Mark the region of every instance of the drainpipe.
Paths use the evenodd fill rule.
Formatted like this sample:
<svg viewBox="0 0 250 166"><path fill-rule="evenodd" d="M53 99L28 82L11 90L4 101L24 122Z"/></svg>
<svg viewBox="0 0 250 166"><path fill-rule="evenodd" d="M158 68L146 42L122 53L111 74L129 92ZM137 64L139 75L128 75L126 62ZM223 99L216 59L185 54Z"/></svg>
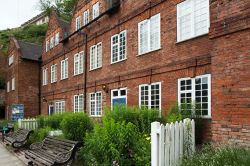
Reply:
<svg viewBox="0 0 250 166"><path fill-rule="evenodd" d="M38 62L39 64L38 63L39 67L39 77L38 81L39 79L38 88L39 86L38 91L38 100L39 98L38 103L38 110L39 112L38 113L40 116L41 112L41 88L42 84L41 83L42 79L41 79L42 65L42 61L40 58Z"/></svg>
<svg viewBox="0 0 250 166"><path fill-rule="evenodd" d="M87 105L87 45L88 47L87 40L88 42L88 37L87 33L84 33L85 39L85 49L84 53L85 51L84 60L84 112L87 113L87 109L86 111Z"/></svg>

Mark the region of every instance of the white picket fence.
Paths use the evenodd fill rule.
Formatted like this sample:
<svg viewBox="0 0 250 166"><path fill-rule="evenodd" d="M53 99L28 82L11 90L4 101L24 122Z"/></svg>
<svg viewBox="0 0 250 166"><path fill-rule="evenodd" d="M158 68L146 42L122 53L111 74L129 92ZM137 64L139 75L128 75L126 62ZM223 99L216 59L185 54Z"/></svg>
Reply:
<svg viewBox="0 0 250 166"><path fill-rule="evenodd" d="M38 121L35 119L18 119L18 128L22 128L30 130L34 130L38 128Z"/></svg>
<svg viewBox="0 0 250 166"><path fill-rule="evenodd" d="M182 161L180 160L183 156L184 155L191 155L195 150L195 124L194 120L186 119L182 122L182 121L174 123L164 125L159 123L160 122L155 122L151 123L151 166L173 166L178 164L178 163Z"/></svg>

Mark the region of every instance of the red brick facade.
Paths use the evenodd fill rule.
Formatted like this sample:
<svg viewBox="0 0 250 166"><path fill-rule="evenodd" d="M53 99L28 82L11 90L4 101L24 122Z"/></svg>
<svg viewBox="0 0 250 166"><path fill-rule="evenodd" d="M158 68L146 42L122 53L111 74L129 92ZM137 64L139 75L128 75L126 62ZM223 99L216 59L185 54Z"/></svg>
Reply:
<svg viewBox="0 0 250 166"><path fill-rule="evenodd" d="M54 101L65 100L65 111L74 111L74 95L81 94L87 94L84 100L86 111L89 112L90 102L89 93L102 91L102 108L111 106L111 89L127 88L127 104L130 106L138 106L139 102L139 86L142 84L148 84L157 82L161 82L161 109L163 114L167 114L167 111L170 106L178 101L178 79L189 77L193 78L197 76L211 74L211 102L212 118L206 119L206 140L211 138L215 141L224 141L231 140L234 142L246 140L250 140L249 135L249 120L250 110L248 102L249 100L249 82L248 76L249 56L249 8L250 3L246 0L240 1L234 0L210 1L210 28L209 33L192 39L181 42L177 42L177 5L184 0L177 0L169 1L165 0L143 1L130 0L122 1L119 10L112 14L106 13L107 5L105 0L99 0L100 6L100 18L75 33L75 21L85 10L90 9L90 22L92 19L92 6L97 0L87 1L80 0L75 8L73 17L68 30L69 37L65 39L57 46L47 52L45 50L46 45L44 42L42 58L42 69L48 68L48 85L42 86L41 97L41 114L48 114L48 108ZM138 23L151 17L160 13L160 36L161 40L160 49L142 55L138 55ZM111 37L125 29L127 32L127 59L117 63L111 64ZM90 70L90 47L101 42L102 44L102 66L94 70ZM53 13L50 19L48 31L46 35L46 41L59 31L61 41L66 31L59 22L57 16ZM74 76L74 55L84 50L85 61L87 64L87 70L80 75ZM61 61L68 58L68 78L61 81ZM51 84L51 65L57 64L57 81ZM85 39L85 32L87 35L87 43ZM86 85L86 91L83 90Z"/></svg>
<svg viewBox="0 0 250 166"><path fill-rule="evenodd" d="M30 60L23 58L23 57L20 46L18 42L15 38L11 38L9 46L8 55L8 63L6 81L6 115L7 113L6 118L11 118L11 106L14 104L23 104L24 106L24 118L33 117L39 114L39 107L40 103L39 102L39 76L40 78L39 71L40 66L38 62L39 61ZM13 57L13 63L9 65L9 59L12 55ZM15 80L14 90L12 90L12 81L13 77ZM9 81L9 92L7 85Z"/></svg>

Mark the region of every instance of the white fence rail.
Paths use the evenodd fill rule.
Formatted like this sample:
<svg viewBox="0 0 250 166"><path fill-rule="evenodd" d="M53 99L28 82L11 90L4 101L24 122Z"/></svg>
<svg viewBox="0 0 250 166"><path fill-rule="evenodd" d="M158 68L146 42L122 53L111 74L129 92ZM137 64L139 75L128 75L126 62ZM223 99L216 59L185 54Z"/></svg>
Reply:
<svg viewBox="0 0 250 166"><path fill-rule="evenodd" d="M184 155L191 155L195 150L195 124L194 120L186 119L184 121L176 122L174 125L173 123L164 125L159 123L160 122L155 122L151 123L151 166L173 166L178 164L178 162L182 161L180 160L183 156Z"/></svg>
<svg viewBox="0 0 250 166"><path fill-rule="evenodd" d="M18 119L18 128L22 128L30 130L34 130L38 128L38 121L35 119Z"/></svg>

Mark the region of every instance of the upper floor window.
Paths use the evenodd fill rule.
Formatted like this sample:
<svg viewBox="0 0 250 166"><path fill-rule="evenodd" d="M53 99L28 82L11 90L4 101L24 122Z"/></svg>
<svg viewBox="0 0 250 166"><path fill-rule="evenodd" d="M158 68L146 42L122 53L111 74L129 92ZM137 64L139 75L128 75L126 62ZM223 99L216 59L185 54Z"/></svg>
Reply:
<svg viewBox="0 0 250 166"><path fill-rule="evenodd" d="M66 58L66 59L61 61L61 80L68 78L68 58Z"/></svg>
<svg viewBox="0 0 250 166"><path fill-rule="evenodd" d="M122 31L122 32L111 37L111 63L115 63L123 60L126 59L126 31Z"/></svg>
<svg viewBox="0 0 250 166"><path fill-rule="evenodd" d="M161 45L160 47L161 40L160 42L160 25L161 27L160 18L160 13L158 14L153 16L149 19L143 21L138 24L138 32L139 30L138 36L139 48L138 46L139 51L139 55L150 52L155 50L160 49Z"/></svg>
<svg viewBox="0 0 250 166"><path fill-rule="evenodd" d="M200 115L204 117L211 117L211 75L210 74L206 75L198 76L194 78L182 78L178 80L178 101L181 109L186 109L192 112L194 107L193 108L192 104L195 104L195 114Z"/></svg>
<svg viewBox="0 0 250 166"><path fill-rule="evenodd" d="M76 27L76 31L80 29L81 25L81 17L79 15L76 19L76 23L75 21Z"/></svg>
<svg viewBox="0 0 250 166"><path fill-rule="evenodd" d="M98 43L97 45L93 45L90 49L90 70L92 70L102 67L102 43Z"/></svg>
<svg viewBox="0 0 250 166"><path fill-rule="evenodd" d="M79 94L81 95L75 95L74 98L74 110L75 114L77 112L83 112L83 103L84 105L83 100L83 94Z"/></svg>
<svg viewBox="0 0 250 166"><path fill-rule="evenodd" d="M46 44L45 51L48 52L50 48L50 41L48 40L47 39Z"/></svg>
<svg viewBox="0 0 250 166"><path fill-rule="evenodd" d="M153 83L151 84L144 84L139 86L139 103L140 107L145 107L151 109L156 109L160 110L161 108L161 83Z"/></svg>
<svg viewBox="0 0 250 166"><path fill-rule="evenodd" d="M13 65L14 59L14 55L11 55L9 58L9 67L12 63Z"/></svg>
<svg viewBox="0 0 250 166"><path fill-rule="evenodd" d="M43 85L47 85L48 83L48 68L44 69L43 70L43 83L42 81Z"/></svg>
<svg viewBox="0 0 250 166"><path fill-rule="evenodd" d="M74 55L74 75L77 75L83 73L83 60L84 52L81 52Z"/></svg>
<svg viewBox="0 0 250 166"><path fill-rule="evenodd" d="M65 101L56 101L55 104L55 113L60 114L64 112L65 112Z"/></svg>
<svg viewBox="0 0 250 166"><path fill-rule="evenodd" d="M90 93L90 115L93 116L101 116L102 114L102 94L101 92L98 92L94 93Z"/></svg>
<svg viewBox="0 0 250 166"><path fill-rule="evenodd" d="M12 79L11 83L12 81L11 85L12 83L11 88L12 91L15 90L15 78L12 78Z"/></svg>
<svg viewBox="0 0 250 166"><path fill-rule="evenodd" d="M83 24L84 26L88 24L89 22L89 9L85 11L84 10L83 17Z"/></svg>
<svg viewBox="0 0 250 166"><path fill-rule="evenodd" d="M54 42L54 37L53 35L50 39L50 49L52 49L53 48L55 43Z"/></svg>
<svg viewBox="0 0 250 166"><path fill-rule="evenodd" d="M207 33L209 32L209 0L185 0L185 1L177 5L177 42L181 41L196 37Z"/></svg>
<svg viewBox="0 0 250 166"><path fill-rule="evenodd" d="M7 92L10 92L10 82L8 80L7 85Z"/></svg>
<svg viewBox="0 0 250 166"><path fill-rule="evenodd" d="M92 9L92 13L93 19L97 18L99 15L99 11L100 13L99 8L99 2L97 2L93 5Z"/></svg>
<svg viewBox="0 0 250 166"><path fill-rule="evenodd" d="M56 33L55 38L55 46L59 44L60 38L60 34L58 33L60 32Z"/></svg>
<svg viewBox="0 0 250 166"><path fill-rule="evenodd" d="M53 83L57 81L57 65L55 64L51 66L51 83Z"/></svg>

